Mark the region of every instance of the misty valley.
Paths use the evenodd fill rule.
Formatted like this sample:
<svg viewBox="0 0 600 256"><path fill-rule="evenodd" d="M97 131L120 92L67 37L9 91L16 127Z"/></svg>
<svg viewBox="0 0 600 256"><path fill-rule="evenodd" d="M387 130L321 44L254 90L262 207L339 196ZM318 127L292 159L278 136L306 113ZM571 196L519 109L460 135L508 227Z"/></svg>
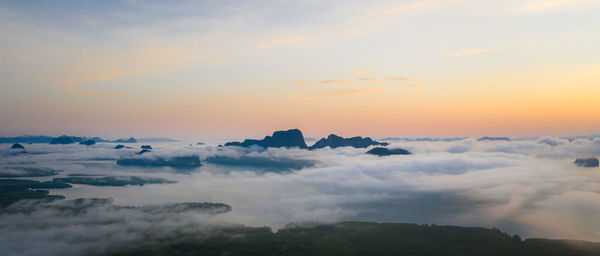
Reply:
<svg viewBox="0 0 600 256"><path fill-rule="evenodd" d="M600 138L495 138L383 138L378 140L365 137L344 138L333 134L307 145L301 130L277 131L263 139L247 139L240 142L213 141L190 143L165 139L139 143L133 138L114 141L88 137L21 137L1 138L0 187L0 243L6 255L368 255L598 255L600 251L600 224L592 221L600 210L599 200L600 174L595 156L600 155Z"/></svg>

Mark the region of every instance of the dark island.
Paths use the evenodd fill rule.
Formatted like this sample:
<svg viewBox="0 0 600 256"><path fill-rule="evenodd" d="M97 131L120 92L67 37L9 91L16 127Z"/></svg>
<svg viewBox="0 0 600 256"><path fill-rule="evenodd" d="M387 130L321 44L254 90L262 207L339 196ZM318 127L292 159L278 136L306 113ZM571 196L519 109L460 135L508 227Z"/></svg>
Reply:
<svg viewBox="0 0 600 256"><path fill-rule="evenodd" d="M386 148L382 147L376 147L366 152L366 154L370 154L380 156L399 155L408 155L412 154L412 153L404 149L399 148L391 149Z"/></svg>
<svg viewBox="0 0 600 256"><path fill-rule="evenodd" d="M574 162L577 166L584 167L592 168L593 167L599 167L599 159L597 158L591 157L593 158L579 158L574 161Z"/></svg>
<svg viewBox="0 0 600 256"><path fill-rule="evenodd" d="M70 144L74 143L73 139L71 137L64 135L56 138L53 138L50 142L50 144Z"/></svg>
<svg viewBox="0 0 600 256"><path fill-rule="evenodd" d="M370 146L374 146L378 145L385 146L389 145L389 143L383 142L379 142L375 141L368 137L363 138L359 136L349 138L345 138L338 136L334 134L330 134L327 138L322 138L313 145L308 148L311 149L319 149L327 147L333 148L350 146L356 148L365 148Z"/></svg>
<svg viewBox="0 0 600 256"><path fill-rule="evenodd" d="M16 143L10 147L10 154L15 155L23 154L27 153L24 146L20 144Z"/></svg>
<svg viewBox="0 0 600 256"><path fill-rule="evenodd" d="M83 141L78 144L83 145L90 146L96 144L96 141L92 140L85 140L87 141Z"/></svg>
<svg viewBox="0 0 600 256"><path fill-rule="evenodd" d="M46 181L42 182L31 180L9 179L0 179L0 208L5 207L20 200L27 199L43 199L48 200L63 199L65 196L55 195L49 195L49 191L42 189L65 188L69 188L72 186L64 182Z"/></svg>
<svg viewBox="0 0 600 256"><path fill-rule="evenodd" d="M11 149L24 149L26 148L22 145L18 143L13 144L10 148Z"/></svg>

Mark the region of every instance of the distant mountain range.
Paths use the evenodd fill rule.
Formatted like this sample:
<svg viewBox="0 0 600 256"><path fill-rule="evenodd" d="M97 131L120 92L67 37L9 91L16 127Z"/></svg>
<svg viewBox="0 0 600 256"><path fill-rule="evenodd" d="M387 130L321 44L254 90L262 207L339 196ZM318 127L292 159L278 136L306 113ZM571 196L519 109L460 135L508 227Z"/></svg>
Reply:
<svg viewBox="0 0 600 256"><path fill-rule="evenodd" d="M0 143L25 143L29 144L34 143L64 144L79 143L89 141L109 143L134 143L141 142L145 143L154 142L177 142L177 140L166 138L146 138L136 139L132 137L128 138L124 138L113 140L109 140L103 139L99 137L89 137L71 136L63 135L58 137L44 136L22 135L24 136L8 137L0 137Z"/></svg>
<svg viewBox="0 0 600 256"><path fill-rule="evenodd" d="M466 139L468 137L447 137L449 138L443 137L383 137L385 138L380 138L380 140L385 141L398 141L415 142L428 141L432 142L437 141L449 142L454 141L458 141Z"/></svg>
<svg viewBox="0 0 600 256"><path fill-rule="evenodd" d="M349 138L345 138L338 136L334 134L330 134L327 138L323 138L318 141L313 145L308 148L311 149L318 149L328 147L333 148L350 146L356 148L364 148L375 145L387 146L389 144L386 142L381 142L375 141L368 137L364 138L359 136Z"/></svg>
<svg viewBox="0 0 600 256"><path fill-rule="evenodd" d="M600 133L597 133L593 134L580 136L566 137L563 138L566 139L572 140L579 139L591 139L600 138Z"/></svg>
<svg viewBox="0 0 600 256"><path fill-rule="evenodd" d="M362 137L358 136L349 138L344 138L331 133L327 138L322 138L310 147L306 145L304 137L302 133L299 129L291 129L286 131L275 131L272 136L266 136L263 140L251 139L247 139L242 142L231 142L225 143L225 146L239 146L243 147L258 146L266 148L271 147L284 147L289 148L296 147L302 149L307 149L311 150L315 149L319 149L327 147L333 148L342 147L367 148L367 147L376 145L387 146L388 142L381 142L375 141L368 137Z"/></svg>
<svg viewBox="0 0 600 256"><path fill-rule="evenodd" d="M147 143L165 142L179 142L179 140L177 140L166 138L140 138L136 140L138 141L136 142Z"/></svg>

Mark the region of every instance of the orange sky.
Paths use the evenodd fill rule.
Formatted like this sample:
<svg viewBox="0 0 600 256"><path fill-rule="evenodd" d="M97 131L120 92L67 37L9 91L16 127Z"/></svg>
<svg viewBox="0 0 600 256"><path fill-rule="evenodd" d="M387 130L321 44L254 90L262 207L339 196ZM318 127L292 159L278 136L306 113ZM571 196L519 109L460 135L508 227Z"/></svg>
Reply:
<svg viewBox="0 0 600 256"><path fill-rule="evenodd" d="M301 128L307 136L321 137L329 134L379 136L528 136L543 135L568 136L600 132L600 35L598 31L600 4L595 1L486 1L417 1L294 3L284 6L261 2L251 5L240 3L190 3L167 10L149 4L115 3L93 7L75 3L26 6L19 3L0 3L0 54L4 60L0 65L0 135L42 134L53 135L65 134L112 137L136 136L141 137L158 136L185 139L190 138L263 136L277 129Z"/></svg>

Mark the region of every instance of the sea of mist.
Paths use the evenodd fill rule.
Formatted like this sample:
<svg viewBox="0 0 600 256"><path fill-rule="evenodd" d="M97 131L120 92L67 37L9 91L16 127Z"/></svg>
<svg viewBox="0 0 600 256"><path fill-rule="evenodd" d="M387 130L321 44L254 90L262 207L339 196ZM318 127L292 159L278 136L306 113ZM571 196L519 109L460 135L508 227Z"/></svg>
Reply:
<svg viewBox="0 0 600 256"><path fill-rule="evenodd" d="M110 198L110 204L89 205L86 211L66 214L57 208L39 207L36 202L26 202L29 210L0 213L0 246L11 255L70 255L111 250L155 236L174 236L180 232L209 236L221 226L242 225L257 227L266 226L276 230L290 223L332 222L350 220L492 227L525 237L561 238L600 241L600 170L596 168L582 168L573 164L574 158L600 156L600 140L579 139L573 140L547 137L542 138L507 141L479 141L469 138L451 141L392 141L388 148L405 148L414 154L382 157L364 154L369 148L328 148L310 151L301 149L220 147L214 142L198 145L185 142L152 143L153 151L137 157L199 156L204 165L197 168L148 167L118 166L115 160L135 156L141 144L126 144L132 148L115 150L115 144L101 143L91 146L74 145L25 144L27 154L11 155L8 144L0 144L0 166L4 173L13 168L32 167L56 170L58 174L53 176L21 178L43 181L75 174L126 177L134 176L165 179L175 183L135 186L94 186L73 184L73 188L50 190L52 194L64 195L65 199L50 203L56 205L67 204L78 198ZM170 212L166 211L142 212L128 208L114 208L109 206L159 206L180 202L206 202L223 203L231 206L231 211L219 214L192 211ZM216 156L221 161L213 162Z"/></svg>

